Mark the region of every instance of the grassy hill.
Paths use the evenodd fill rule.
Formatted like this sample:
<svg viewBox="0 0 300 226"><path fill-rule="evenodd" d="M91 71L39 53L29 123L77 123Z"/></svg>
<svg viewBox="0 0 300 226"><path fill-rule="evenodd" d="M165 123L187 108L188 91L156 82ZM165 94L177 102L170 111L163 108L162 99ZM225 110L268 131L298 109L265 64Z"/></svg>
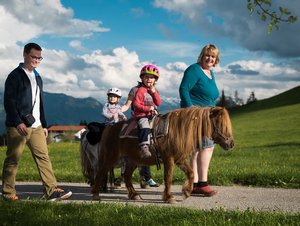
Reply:
<svg viewBox="0 0 300 226"><path fill-rule="evenodd" d="M300 143L300 86L299 86L276 96L249 104L233 110L230 113L233 125L235 137L236 137L240 145L249 147L256 146L259 144L272 144L273 146L277 144L286 144L292 142L299 145Z"/></svg>
<svg viewBox="0 0 300 226"><path fill-rule="evenodd" d="M227 180L238 184L262 186L268 184L272 186L293 187L299 188L300 184L300 94L300 87L297 87L274 97L256 102L230 111L235 141L235 148L229 153L228 158L222 158L223 153L216 153L220 158L214 160L216 165L212 165L212 173L211 178L217 177L219 173L223 173L217 168L228 169L228 176Z"/></svg>
<svg viewBox="0 0 300 226"><path fill-rule="evenodd" d="M272 97L254 102L251 103L240 107L231 109L230 112L233 114L247 113L251 111L255 111L260 110L274 108L291 105L298 104L300 103L300 86L297 86L287 91Z"/></svg>

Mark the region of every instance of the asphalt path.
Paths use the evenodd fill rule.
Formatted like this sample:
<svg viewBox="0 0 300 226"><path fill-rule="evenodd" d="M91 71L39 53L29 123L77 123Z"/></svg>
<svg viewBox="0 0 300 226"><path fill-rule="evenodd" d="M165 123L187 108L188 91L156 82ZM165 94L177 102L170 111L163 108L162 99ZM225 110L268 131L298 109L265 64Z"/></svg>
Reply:
<svg viewBox="0 0 300 226"><path fill-rule="evenodd" d="M141 189L138 184L134 184L135 188L142 198L143 199L135 201L127 199L127 191L123 185L120 189L115 189L106 193L100 193L101 202L130 204L139 206L144 205L156 205L163 206L182 207L206 210L214 209L235 210L243 211L248 209L258 211L272 211L296 213L300 213L300 189L259 188L239 186L213 186L213 188L218 190L219 193L215 196L211 197L192 196L184 200L181 191L181 185L172 185L172 192L178 202L175 204L167 204L162 201L162 193L164 188L164 184L157 188ZM74 194L67 200L62 202L89 203L96 203L100 201L92 201L91 188L86 183L59 183L59 186L66 190L71 190ZM16 188L18 196L22 200L32 200L41 199L43 192L43 188L40 182L17 182Z"/></svg>

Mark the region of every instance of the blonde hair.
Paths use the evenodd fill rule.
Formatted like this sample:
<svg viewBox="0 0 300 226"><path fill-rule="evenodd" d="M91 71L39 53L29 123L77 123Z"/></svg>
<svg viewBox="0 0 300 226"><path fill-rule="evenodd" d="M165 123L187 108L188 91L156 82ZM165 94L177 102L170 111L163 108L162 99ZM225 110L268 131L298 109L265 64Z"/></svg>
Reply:
<svg viewBox="0 0 300 226"><path fill-rule="evenodd" d="M205 55L208 53L213 53L213 55L214 55L216 59L214 65L212 66L215 66L220 63L219 51L217 47L216 46L212 44L207 44L209 45L204 46L198 58L197 63L198 63L202 66L203 66L204 58L205 60Z"/></svg>

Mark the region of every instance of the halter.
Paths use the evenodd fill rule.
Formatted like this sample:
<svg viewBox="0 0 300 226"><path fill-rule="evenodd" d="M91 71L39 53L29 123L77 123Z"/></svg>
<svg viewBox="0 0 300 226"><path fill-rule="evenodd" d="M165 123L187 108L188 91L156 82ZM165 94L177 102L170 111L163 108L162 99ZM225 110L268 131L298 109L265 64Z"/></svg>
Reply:
<svg viewBox="0 0 300 226"><path fill-rule="evenodd" d="M233 143L233 139L230 135L230 137L224 135L221 131L219 127L217 127L216 123L216 119L214 118L212 118L213 129L212 136L216 133L218 137L219 136L222 137L227 145L229 145Z"/></svg>

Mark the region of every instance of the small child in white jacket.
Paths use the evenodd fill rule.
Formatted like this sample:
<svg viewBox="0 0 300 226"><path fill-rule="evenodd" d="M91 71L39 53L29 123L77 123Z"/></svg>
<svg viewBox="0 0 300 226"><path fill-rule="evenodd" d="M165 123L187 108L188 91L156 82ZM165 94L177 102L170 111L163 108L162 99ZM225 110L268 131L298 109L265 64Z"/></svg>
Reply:
<svg viewBox="0 0 300 226"><path fill-rule="evenodd" d="M107 91L108 101L108 102L104 104L102 111L102 115L104 116L106 120L105 123L106 125L110 125L118 122L121 120L126 120L126 118L125 114L121 111L121 107L118 103L122 96L121 91L120 89L116 88L111 88Z"/></svg>

